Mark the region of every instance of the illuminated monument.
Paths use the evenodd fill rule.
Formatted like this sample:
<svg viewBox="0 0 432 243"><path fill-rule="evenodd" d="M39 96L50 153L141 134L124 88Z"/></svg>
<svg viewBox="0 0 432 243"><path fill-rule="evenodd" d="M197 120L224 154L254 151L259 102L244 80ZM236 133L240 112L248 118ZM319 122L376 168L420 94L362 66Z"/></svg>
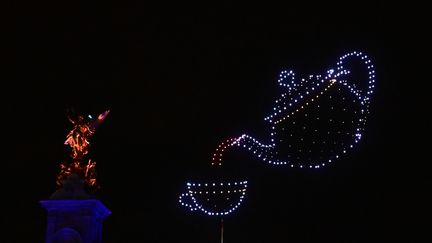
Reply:
<svg viewBox="0 0 432 243"><path fill-rule="evenodd" d="M102 242L102 223L104 218L112 213L90 192L98 189L95 169L96 163L90 159L85 163L85 157L89 150L90 144L89 139L95 132L98 125L105 119L109 112L107 111L94 118L80 115L73 117L69 116L69 119L73 125L73 129L69 133L66 138L65 145L69 145L72 149L71 156L72 160L70 163L64 162L60 165L61 170L57 178L57 182L58 190L51 195L50 200L45 200L40 202L43 207L48 211L48 218L46 234L46 243L98 243Z"/></svg>
<svg viewBox="0 0 432 243"><path fill-rule="evenodd" d="M274 166L284 166L296 169L317 169L327 166L345 155L359 143L362 137L369 112L370 98L375 87L375 74L374 67L368 56L361 52L351 52L342 56L337 60L336 65L327 69L320 75L310 75L302 79L296 79L294 72L290 70L282 71L278 78L278 85L282 86L283 92L275 101L272 111L263 119L269 126L268 136L257 138L244 134L229 139L219 144L212 156L211 165L215 167L221 167L226 152L243 150L259 160ZM237 210L244 200L248 180L226 181L214 181L186 182L186 191L179 196L179 203L190 210L221 218ZM221 242L223 242L223 227L221 233Z"/></svg>

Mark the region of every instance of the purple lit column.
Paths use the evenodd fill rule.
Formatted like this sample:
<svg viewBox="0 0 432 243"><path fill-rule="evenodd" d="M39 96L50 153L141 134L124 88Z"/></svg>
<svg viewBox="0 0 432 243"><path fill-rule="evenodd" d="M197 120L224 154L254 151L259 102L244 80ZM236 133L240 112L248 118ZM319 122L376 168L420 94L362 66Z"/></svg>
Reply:
<svg viewBox="0 0 432 243"><path fill-rule="evenodd" d="M47 200L39 202L47 210L48 214L46 238L46 243L102 243L102 225L104 218L112 213L98 200L90 199L92 200Z"/></svg>

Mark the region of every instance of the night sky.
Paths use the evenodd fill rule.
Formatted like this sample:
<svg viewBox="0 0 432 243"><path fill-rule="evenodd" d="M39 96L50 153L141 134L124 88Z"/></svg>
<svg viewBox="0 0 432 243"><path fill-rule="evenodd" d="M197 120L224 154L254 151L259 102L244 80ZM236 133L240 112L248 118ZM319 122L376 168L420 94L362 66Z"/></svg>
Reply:
<svg viewBox="0 0 432 243"><path fill-rule="evenodd" d="M234 175L250 181L245 203L236 212L225 217L225 242L385 242L415 235L408 234L408 225L418 221L415 215L426 215L431 212L422 208L427 202L418 200L414 193L420 190L418 186L432 186L432 180L411 169L425 160L420 153L425 145L417 146L429 118L416 115L421 108L413 104L423 98L414 88L416 82L402 73L413 54L418 52L422 37L414 34L415 25L404 18L405 6L359 3L349 5L298 3L275 6L253 4L237 5L221 1L209 5L165 4L151 6L139 1L131 2L59 1L45 2L37 1L30 4L15 6L13 34L16 38L13 53L14 77L2 89L7 121L4 131L7 137L7 152L3 160L3 177L7 179L2 193L7 200L1 242L44 242L46 213L38 201L46 199L56 190L55 182L60 162L67 159L70 151L63 143L71 127L67 119L67 109L72 108L83 113L96 115L108 108L112 111L93 137L90 155L97 163L96 169L102 189L96 194L113 213L104 222L103 235L105 243L124 242L219 242L218 218L190 212L176 202L187 181L207 178L212 153L219 142L246 132L259 134L265 127L264 118L281 89L276 82L277 76L282 69L293 69L300 76L322 73L335 64L338 57L350 51L358 50L366 52L374 61L377 74L376 91L372 98L371 112L362 141L351 153L330 166L319 170L303 170L269 166L243 152L227 158L230 170L220 170L220 178ZM412 177L419 180L415 187L409 186Z"/></svg>

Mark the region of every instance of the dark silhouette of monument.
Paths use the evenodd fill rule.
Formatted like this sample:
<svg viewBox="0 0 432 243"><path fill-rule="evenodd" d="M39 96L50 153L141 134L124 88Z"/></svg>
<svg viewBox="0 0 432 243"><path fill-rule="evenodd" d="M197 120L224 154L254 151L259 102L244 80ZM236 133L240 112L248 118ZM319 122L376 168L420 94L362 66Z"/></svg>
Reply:
<svg viewBox="0 0 432 243"><path fill-rule="evenodd" d="M46 209L48 214L46 234L46 243L102 243L102 225L104 218L112 213L90 192L98 189L98 184L96 183L95 162L89 159L87 163L83 163L86 155L90 146L89 139L94 133L96 128L105 118L110 111L106 111L93 120L89 115L88 119L80 115L74 118L68 117L74 126L67 136L65 143L72 148L72 162L68 163L60 163L61 170L57 178L57 184L59 188L54 192L48 200L44 200L39 203Z"/></svg>

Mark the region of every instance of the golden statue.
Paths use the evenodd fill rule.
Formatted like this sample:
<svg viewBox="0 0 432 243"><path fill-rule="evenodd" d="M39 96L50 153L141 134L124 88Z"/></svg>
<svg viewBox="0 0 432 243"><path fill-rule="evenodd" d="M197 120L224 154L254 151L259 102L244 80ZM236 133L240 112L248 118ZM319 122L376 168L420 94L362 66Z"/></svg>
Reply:
<svg viewBox="0 0 432 243"><path fill-rule="evenodd" d="M106 117L110 111L108 110L100 114L97 118L93 118L89 115L87 118L81 115L79 115L74 118L68 116L69 121L73 124L73 128L66 137L64 144L69 145L72 149L71 155L72 159L72 163L68 164L64 162L59 165L61 170L57 178L57 185L62 186L64 180L70 175L75 173L82 178L87 185L93 188L97 188L96 174L95 170L96 162L89 159L87 163L83 164L84 157L88 153L90 145L89 139L95 132L97 127Z"/></svg>

